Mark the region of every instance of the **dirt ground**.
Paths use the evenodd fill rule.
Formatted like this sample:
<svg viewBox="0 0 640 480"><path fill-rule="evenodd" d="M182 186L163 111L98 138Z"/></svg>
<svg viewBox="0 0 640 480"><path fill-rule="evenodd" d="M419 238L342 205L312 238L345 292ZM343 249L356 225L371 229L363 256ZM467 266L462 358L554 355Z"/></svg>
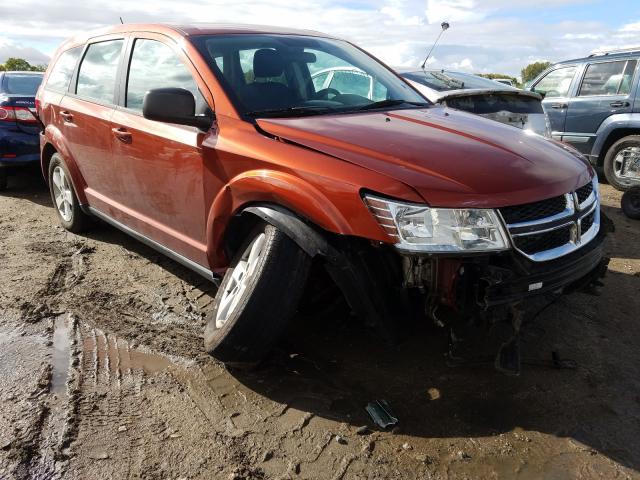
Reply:
<svg viewBox="0 0 640 480"><path fill-rule="evenodd" d="M619 211L620 193L603 184L604 210L617 226L606 247L613 260L599 296L578 293L560 300L545 310L525 337L526 356L546 361L554 350L578 363L574 371L526 364L520 378L502 376L489 365L449 368L445 361L446 343L443 332L421 325L399 347L388 347L362 325L339 310L313 316L298 316L282 344L259 370L249 373L228 371L202 352L203 319L216 288L178 265L102 223L85 236L71 235L58 226L47 191L36 174L24 174L12 179L0 199L0 479L92 479L96 478L195 479L449 479L468 478L497 479L640 478L640 222L628 220ZM376 429L363 408L368 402L386 398L400 422L391 432Z"/></svg>

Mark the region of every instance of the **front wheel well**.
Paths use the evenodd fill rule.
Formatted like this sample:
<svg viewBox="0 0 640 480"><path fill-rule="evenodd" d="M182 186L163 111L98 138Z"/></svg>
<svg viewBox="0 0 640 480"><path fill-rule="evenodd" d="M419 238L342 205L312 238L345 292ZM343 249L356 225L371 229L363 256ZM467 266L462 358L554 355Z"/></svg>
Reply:
<svg viewBox="0 0 640 480"><path fill-rule="evenodd" d="M604 165L604 160L610 147L619 140L627 136L632 135L640 135L640 128L623 128L614 130L610 133L603 145L598 158L598 166L601 167Z"/></svg>
<svg viewBox="0 0 640 480"><path fill-rule="evenodd" d="M48 186L49 179L48 178L48 171L52 156L58 151L55 148L51 143L47 143L44 147L41 154L41 167L44 179Z"/></svg>

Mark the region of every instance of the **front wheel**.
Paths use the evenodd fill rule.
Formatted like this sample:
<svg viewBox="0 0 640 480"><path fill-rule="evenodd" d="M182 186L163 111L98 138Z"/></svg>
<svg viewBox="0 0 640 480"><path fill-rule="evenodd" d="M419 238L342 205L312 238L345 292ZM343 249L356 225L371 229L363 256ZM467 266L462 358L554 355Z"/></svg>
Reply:
<svg viewBox="0 0 640 480"><path fill-rule="evenodd" d="M3 191L7 189L8 183L8 177L5 169L4 168L0 168L0 191Z"/></svg>
<svg viewBox="0 0 640 480"><path fill-rule="evenodd" d="M640 135L630 135L619 140L612 145L607 152L604 161L604 172L608 182L615 188L622 191L626 191L632 186L637 183L623 175L623 165L627 162L635 161L636 162L640 161Z"/></svg>
<svg viewBox="0 0 640 480"><path fill-rule="evenodd" d="M257 364L279 339L297 308L306 282L311 262L310 257L289 237L272 225L262 223L254 229L236 255L223 279L216 295L204 334L205 347L208 353L224 363L238 367L247 367Z"/></svg>

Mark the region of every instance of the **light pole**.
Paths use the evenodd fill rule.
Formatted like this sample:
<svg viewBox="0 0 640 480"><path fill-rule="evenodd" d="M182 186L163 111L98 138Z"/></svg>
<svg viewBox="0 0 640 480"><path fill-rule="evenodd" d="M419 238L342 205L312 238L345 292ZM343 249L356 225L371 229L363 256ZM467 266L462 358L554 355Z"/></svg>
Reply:
<svg viewBox="0 0 640 480"><path fill-rule="evenodd" d="M429 51L426 57L421 66L421 69L424 70L428 59L429 59L434 49L441 37L444 32L448 29L449 29L450 25L447 21L441 23L441 30L436 40Z"/></svg>

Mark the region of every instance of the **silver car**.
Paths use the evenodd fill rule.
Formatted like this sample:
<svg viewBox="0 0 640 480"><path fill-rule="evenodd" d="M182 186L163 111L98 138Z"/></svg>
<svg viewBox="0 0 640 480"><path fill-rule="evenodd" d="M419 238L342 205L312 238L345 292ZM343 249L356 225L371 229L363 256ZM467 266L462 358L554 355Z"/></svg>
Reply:
<svg viewBox="0 0 640 480"><path fill-rule="evenodd" d="M444 70L426 70L406 69L398 68L397 73L406 80L432 102L472 113L503 123L533 132L551 138L549 123L542 107L542 96L533 92L522 90L481 77L475 75Z"/></svg>

